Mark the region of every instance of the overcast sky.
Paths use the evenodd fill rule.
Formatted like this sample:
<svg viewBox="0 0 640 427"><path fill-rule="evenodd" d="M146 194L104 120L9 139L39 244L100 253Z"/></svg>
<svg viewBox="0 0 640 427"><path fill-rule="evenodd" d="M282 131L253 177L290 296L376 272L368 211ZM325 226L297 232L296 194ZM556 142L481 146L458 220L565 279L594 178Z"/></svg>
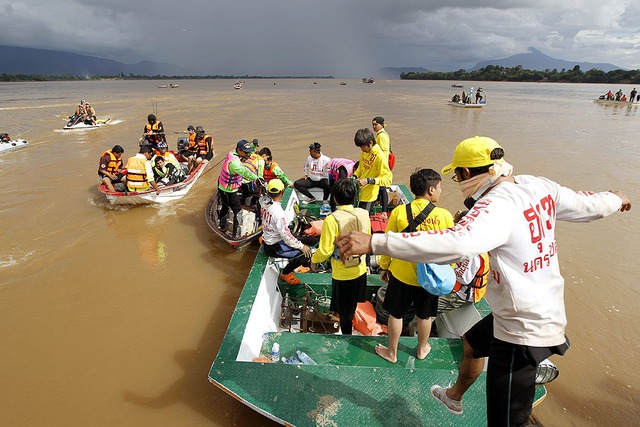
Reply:
<svg viewBox="0 0 640 427"><path fill-rule="evenodd" d="M435 1L369 0L91 0L0 0L2 27L0 44L68 51L131 63L146 60L176 64L207 74L258 75L332 75L338 77L363 77L382 67L423 67L431 70L446 71L470 68L480 61L508 57L534 47L553 58L584 62L608 62L627 69L640 69L640 0L439 0Z"/></svg>

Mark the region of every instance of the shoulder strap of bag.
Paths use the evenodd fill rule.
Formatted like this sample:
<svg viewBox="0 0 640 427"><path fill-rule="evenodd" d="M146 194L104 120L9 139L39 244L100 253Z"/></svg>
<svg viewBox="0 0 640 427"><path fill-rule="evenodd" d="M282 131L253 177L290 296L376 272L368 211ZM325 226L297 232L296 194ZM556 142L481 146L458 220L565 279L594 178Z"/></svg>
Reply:
<svg viewBox="0 0 640 427"><path fill-rule="evenodd" d="M409 224L402 232L415 232L419 224L422 224L430 214L433 209L436 206L432 203L430 201L426 208L422 211L414 218L411 211L411 204L409 203L405 205L406 207L407 217Z"/></svg>

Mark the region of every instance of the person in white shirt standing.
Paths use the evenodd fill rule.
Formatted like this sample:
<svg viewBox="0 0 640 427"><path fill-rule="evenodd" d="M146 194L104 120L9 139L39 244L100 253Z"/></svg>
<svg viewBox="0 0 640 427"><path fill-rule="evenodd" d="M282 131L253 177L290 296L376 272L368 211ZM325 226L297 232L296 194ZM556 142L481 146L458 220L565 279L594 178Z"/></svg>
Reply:
<svg viewBox="0 0 640 427"><path fill-rule="evenodd" d="M304 166L304 177L294 182L294 188L305 197L301 202L305 204L314 203L316 200L309 191L309 188L319 187L323 189L323 201L329 201L330 191L330 187L327 166L331 158L330 158L321 153L321 144L314 142L309 147L309 155L306 160Z"/></svg>
<svg viewBox="0 0 640 427"><path fill-rule="evenodd" d="M535 385L536 368L539 362L553 354L563 354L569 346L565 333L564 281L560 273L555 235L556 220L587 222L607 216L617 211L625 212L631 208L631 201L618 191L598 192L574 191L545 178L525 175L511 176L513 167L504 160L504 150L491 138L477 136L460 142L455 150L452 163L441 170L444 175L455 171L453 179L460 184L469 212L456 226L434 233L393 233L370 235L352 232L336 239L342 257L370 253L387 255L413 262L455 263L488 251L491 265L486 297L492 312L463 335L463 358L455 384L447 389L436 384L430 388L432 396L452 414L462 415L462 396L482 372L485 357L489 357L486 384L488 426L518 426L526 424L531 414Z"/></svg>

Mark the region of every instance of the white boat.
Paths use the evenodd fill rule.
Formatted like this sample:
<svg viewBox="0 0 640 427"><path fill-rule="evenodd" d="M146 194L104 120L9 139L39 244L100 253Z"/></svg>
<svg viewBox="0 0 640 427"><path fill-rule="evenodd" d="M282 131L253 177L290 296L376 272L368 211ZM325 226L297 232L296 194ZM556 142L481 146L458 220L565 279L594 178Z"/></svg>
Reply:
<svg viewBox="0 0 640 427"><path fill-rule="evenodd" d="M113 205L133 205L156 204L161 204L174 201L184 197L202 174L209 162L203 162L183 181L178 183L160 187L160 194L156 194L156 192L153 188L143 192L131 192L127 191L123 192L110 192L104 183L98 186L98 190L105 195L108 201Z"/></svg>
<svg viewBox="0 0 640 427"><path fill-rule="evenodd" d="M486 104L485 102L481 102L476 104L472 103L464 103L460 101L461 102L448 101L448 104L454 106L464 108L483 108Z"/></svg>
<svg viewBox="0 0 640 427"><path fill-rule="evenodd" d="M179 87L179 84L170 84L172 83L165 85L159 85L158 88L175 88Z"/></svg>
<svg viewBox="0 0 640 427"><path fill-rule="evenodd" d="M63 130L88 129L97 128L102 126L110 122L111 118L107 117L106 118L98 119L94 122L89 122L85 120L82 120L82 118L74 115L75 116L71 116L68 122L64 127Z"/></svg>
<svg viewBox="0 0 640 427"><path fill-rule="evenodd" d="M5 153L3 152L19 149L28 146L28 142L24 139L11 139L9 134L4 133L0 134L0 153Z"/></svg>

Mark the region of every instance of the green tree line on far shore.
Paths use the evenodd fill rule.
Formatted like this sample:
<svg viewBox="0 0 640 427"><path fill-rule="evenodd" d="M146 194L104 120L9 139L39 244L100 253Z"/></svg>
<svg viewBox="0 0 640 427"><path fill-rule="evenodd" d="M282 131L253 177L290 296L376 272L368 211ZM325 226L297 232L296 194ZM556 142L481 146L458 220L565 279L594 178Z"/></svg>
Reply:
<svg viewBox="0 0 640 427"><path fill-rule="evenodd" d="M93 80L174 80L197 79L292 79L296 78L319 79L332 79L332 76L303 77L287 76L274 76L270 77L264 76L254 76L246 75L242 76L232 75L218 75L196 76L192 75L184 76L152 75L154 76L127 74L122 73L115 75L94 75L96 76L85 75L63 74L59 75L37 74L10 74L4 73L0 75L0 82L51 81L70 81Z"/></svg>
<svg viewBox="0 0 640 427"><path fill-rule="evenodd" d="M578 64L570 70L563 69L559 71L555 69L551 70L547 69L543 71L524 69L519 65L512 68L494 65L490 65L474 71L461 70L449 72L430 72L418 73L414 72L402 73L399 78L409 80L419 80L490 81L533 82L591 83L640 84L640 70L614 70L607 72L594 68L583 72Z"/></svg>

